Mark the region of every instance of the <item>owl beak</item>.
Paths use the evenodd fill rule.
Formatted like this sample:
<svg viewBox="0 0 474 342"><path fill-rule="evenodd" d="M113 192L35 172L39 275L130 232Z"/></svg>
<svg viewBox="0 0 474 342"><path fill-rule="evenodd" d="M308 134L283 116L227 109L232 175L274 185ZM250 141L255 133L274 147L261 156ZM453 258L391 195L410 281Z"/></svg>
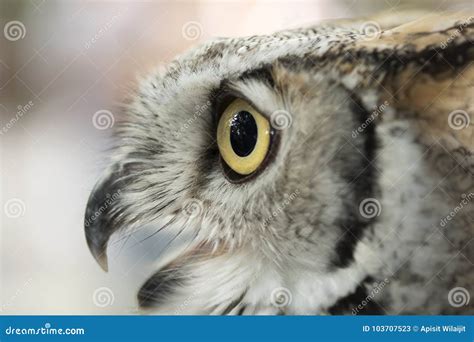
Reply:
<svg viewBox="0 0 474 342"><path fill-rule="evenodd" d="M106 252L107 248L107 244L108 238L101 237L97 238L98 234L96 234L97 228L89 226L90 227L85 227L86 240L90 251L94 258L102 269L106 272L108 271L108 261Z"/></svg>
<svg viewBox="0 0 474 342"><path fill-rule="evenodd" d="M121 192L120 184L115 181L117 174L114 172L108 172L96 185L90 195L86 208L84 223L85 235L87 244L93 256L103 270L108 272L107 245L109 240L113 233L119 229L119 223L113 219L116 212L117 202L120 200Z"/></svg>
<svg viewBox="0 0 474 342"><path fill-rule="evenodd" d="M111 229L104 229L105 225L107 224L102 217L105 213L99 214L103 203L97 199L95 190L91 194L87 205L84 223L86 241L90 251L95 259L103 270L107 272L108 270L108 263L106 251L107 251L107 243L111 234L106 233Z"/></svg>

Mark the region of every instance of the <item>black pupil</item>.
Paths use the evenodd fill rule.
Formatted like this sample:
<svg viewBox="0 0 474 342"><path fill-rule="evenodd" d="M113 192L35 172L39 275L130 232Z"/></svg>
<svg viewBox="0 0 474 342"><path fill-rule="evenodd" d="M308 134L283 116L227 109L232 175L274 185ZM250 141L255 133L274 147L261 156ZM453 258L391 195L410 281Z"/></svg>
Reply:
<svg viewBox="0 0 474 342"><path fill-rule="evenodd" d="M253 150L256 144L258 136L258 132L257 125L253 116L249 112L245 111L239 111L232 119L231 124L230 139L232 147L234 151L238 156L243 157L248 156Z"/></svg>

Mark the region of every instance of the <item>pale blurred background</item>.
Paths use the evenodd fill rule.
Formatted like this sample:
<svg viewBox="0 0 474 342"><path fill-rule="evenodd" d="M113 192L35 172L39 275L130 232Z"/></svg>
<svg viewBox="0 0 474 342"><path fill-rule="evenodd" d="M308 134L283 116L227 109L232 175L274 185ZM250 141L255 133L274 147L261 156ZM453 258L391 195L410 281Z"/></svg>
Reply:
<svg viewBox="0 0 474 342"><path fill-rule="evenodd" d="M413 2L393 0L377 1L215 1L193 2L153 1L82 1L0 0L0 169L1 184L0 277L0 314L132 314L136 312L135 296L138 288L153 272L152 261L157 258L167 236L158 235L143 242L141 236L133 236L126 245L117 240L109 250L110 272L105 274L94 261L86 246L83 229L83 215L88 196L104 164L112 122L96 128L93 118L97 111L109 111L116 122L120 117L117 107L127 93L135 87L135 80L157 66L164 65L189 47L216 36L235 36L270 33L276 30L306 25L325 19L361 16L384 10L395 13ZM423 1L416 4L431 11L454 6L450 1Z"/></svg>

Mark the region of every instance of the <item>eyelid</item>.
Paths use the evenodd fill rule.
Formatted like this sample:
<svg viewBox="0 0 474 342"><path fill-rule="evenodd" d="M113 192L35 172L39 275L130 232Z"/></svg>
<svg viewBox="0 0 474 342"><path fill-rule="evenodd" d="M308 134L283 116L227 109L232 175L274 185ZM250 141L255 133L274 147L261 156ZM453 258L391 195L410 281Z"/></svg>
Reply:
<svg viewBox="0 0 474 342"><path fill-rule="evenodd" d="M240 99L248 103L252 108L258 112L270 122L271 117L267 112L262 110L251 100L246 97L238 91L227 86L226 86L217 91L213 96L213 117L216 123L216 127L219 120L222 114L229 105L236 100Z"/></svg>

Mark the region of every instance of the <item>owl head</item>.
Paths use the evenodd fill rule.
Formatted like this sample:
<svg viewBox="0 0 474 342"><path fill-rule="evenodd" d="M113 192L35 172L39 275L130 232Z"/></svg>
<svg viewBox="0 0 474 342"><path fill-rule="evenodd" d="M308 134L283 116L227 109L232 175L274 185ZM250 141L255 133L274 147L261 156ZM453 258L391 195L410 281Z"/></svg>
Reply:
<svg viewBox="0 0 474 342"><path fill-rule="evenodd" d="M419 96L442 93L437 81L462 69L472 57L472 22L446 45L446 37L457 30L466 18L457 16L445 21L441 28L435 17L399 27L380 21L346 21L327 23L308 28L279 32L272 35L213 40L177 58L166 70L153 73L141 81L140 87L126 106L125 120L117 126L110 165L93 190L87 205L85 227L87 242L93 255L103 268L107 269L106 247L111 235L118 231L132 231L149 224L175 237L186 235L190 237L185 247L165 258L160 269L143 287L139 295L140 305L169 305L172 297L200 296L202 308L215 308L248 296L250 302L258 296L258 291L249 296L249 289L261 280L297 277L296 270L322 276L348 268L356 262L358 245L378 221L360 211L363 200L388 196L380 179L391 165L379 157L385 146L382 134L391 134L386 122L405 119L411 115L434 116L439 110L434 108L420 114ZM410 138L403 148L427 139L413 124L409 130ZM424 77L432 81L422 90L416 88Z"/></svg>

